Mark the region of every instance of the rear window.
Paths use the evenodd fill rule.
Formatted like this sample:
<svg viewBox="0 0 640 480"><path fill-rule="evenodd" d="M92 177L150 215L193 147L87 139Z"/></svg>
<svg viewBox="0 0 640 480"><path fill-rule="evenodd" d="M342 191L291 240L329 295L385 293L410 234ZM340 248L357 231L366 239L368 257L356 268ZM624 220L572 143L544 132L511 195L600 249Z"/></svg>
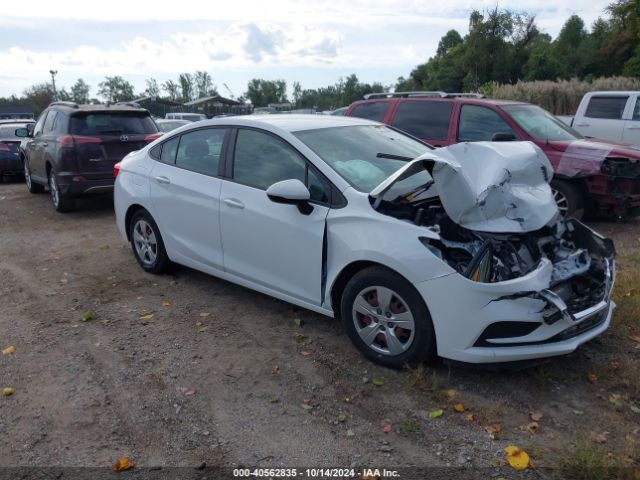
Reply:
<svg viewBox="0 0 640 480"><path fill-rule="evenodd" d="M82 135L113 135L128 134L128 135L156 133L158 130L156 125L149 114L131 113L120 113L98 112L72 116L71 124L71 134Z"/></svg>
<svg viewBox="0 0 640 480"><path fill-rule="evenodd" d="M447 140L449 124L453 106L453 102L443 101L404 101L399 105L392 121L392 125L420 139L437 140Z"/></svg>
<svg viewBox="0 0 640 480"><path fill-rule="evenodd" d="M371 102L367 103L363 103L356 106L350 114L351 117L356 117L382 122L388 107L389 103L385 102Z"/></svg>
<svg viewBox="0 0 640 480"><path fill-rule="evenodd" d="M616 119L622 119L624 110L629 97L627 96L603 96L601 97L592 97L589 102L585 115L586 117L593 118Z"/></svg>

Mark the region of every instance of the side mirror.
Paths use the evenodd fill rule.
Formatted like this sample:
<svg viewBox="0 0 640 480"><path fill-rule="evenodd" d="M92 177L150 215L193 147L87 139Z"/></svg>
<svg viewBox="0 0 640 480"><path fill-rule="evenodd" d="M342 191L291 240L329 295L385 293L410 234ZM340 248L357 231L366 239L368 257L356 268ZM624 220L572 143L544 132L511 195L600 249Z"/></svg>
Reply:
<svg viewBox="0 0 640 480"><path fill-rule="evenodd" d="M491 138L491 141L497 142L506 141L515 141L516 139L515 135L513 133L509 132L495 132Z"/></svg>
<svg viewBox="0 0 640 480"><path fill-rule="evenodd" d="M30 137L31 135L31 133L28 128L22 127L24 128L19 128L15 130L15 136L18 137L23 138Z"/></svg>
<svg viewBox="0 0 640 480"><path fill-rule="evenodd" d="M302 214L309 215L314 208L309 203L310 193L306 186L305 186L299 179L291 179L278 182L270 186L266 191L268 198L272 201L276 203L296 205Z"/></svg>

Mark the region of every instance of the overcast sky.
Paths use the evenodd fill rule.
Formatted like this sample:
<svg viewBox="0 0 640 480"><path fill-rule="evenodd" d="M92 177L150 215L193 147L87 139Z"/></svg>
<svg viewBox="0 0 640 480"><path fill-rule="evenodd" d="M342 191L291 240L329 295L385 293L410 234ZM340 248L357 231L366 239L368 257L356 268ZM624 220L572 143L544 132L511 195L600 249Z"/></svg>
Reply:
<svg viewBox="0 0 640 480"><path fill-rule="evenodd" d="M69 87L80 77L92 86L91 94L96 96L97 84L107 75L120 75L134 84L137 92L145 89L145 78L154 77L160 82L176 78L181 71L208 70L221 94L230 95L224 84L237 96L242 95L250 78L285 79L290 87L296 79L307 89L335 83L339 78L355 72L361 81L391 84L400 76L408 76L412 68L434 55L439 39L450 29L456 29L463 35L467 33L469 12L474 9L506 8L535 15L540 29L555 38L566 18L578 13L589 26L612 0L506 0L502 1L432 0L328 0L237 0L212 2L111 0L102 2L58 0L32 0L28 2L3 2L0 23L0 96L19 94L31 84L50 81L49 69L57 70L56 84L60 87Z"/></svg>

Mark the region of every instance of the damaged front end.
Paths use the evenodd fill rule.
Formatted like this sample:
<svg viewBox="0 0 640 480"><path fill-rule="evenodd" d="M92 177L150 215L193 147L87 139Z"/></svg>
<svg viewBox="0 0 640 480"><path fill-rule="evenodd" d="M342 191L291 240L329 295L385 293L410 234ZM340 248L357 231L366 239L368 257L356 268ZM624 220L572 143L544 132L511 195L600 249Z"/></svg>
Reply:
<svg viewBox="0 0 640 480"><path fill-rule="evenodd" d="M438 344L440 355L465 361L489 361L496 354L507 360L494 349L522 348L566 342L608 322L613 308L610 297L614 276L614 244L575 219L564 220L559 216L549 186L551 168L544 154L531 144L512 144L507 147L477 143L456 145L438 153L439 159L432 154L413 161L392 180L373 191L371 198L373 207L381 213L412 222L425 228L425 235L418 238L430 252L454 270L456 274L422 283L418 288L429 303L438 337L454 336L459 343L454 354L441 353L449 346ZM413 188L408 194L398 185L410 183L421 172L428 171L432 181L421 189ZM460 330L450 319L470 315L477 317L479 330ZM568 343L565 349L529 349L526 358L571 352L578 344ZM450 296L454 292L465 300L452 305ZM522 351L512 354L513 359L523 359ZM486 353L487 347L493 347L492 353Z"/></svg>

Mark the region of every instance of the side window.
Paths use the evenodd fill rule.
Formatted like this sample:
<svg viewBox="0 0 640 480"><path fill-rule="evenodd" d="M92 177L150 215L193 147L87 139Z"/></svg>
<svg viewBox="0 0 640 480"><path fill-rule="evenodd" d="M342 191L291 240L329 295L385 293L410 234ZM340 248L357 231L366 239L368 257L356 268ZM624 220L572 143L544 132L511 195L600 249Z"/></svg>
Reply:
<svg viewBox="0 0 640 480"><path fill-rule="evenodd" d="M47 115L50 112L46 109L40 116L37 121L33 132L33 137L36 137L41 135L43 131L43 129Z"/></svg>
<svg viewBox="0 0 640 480"><path fill-rule="evenodd" d="M350 116L356 117L382 122L388 107L391 104L387 102L370 102L357 105L350 114Z"/></svg>
<svg viewBox="0 0 640 480"><path fill-rule="evenodd" d="M209 129L204 129L186 133L181 136L176 158L176 166L189 170L207 175L214 176L218 176L218 169L223 142L228 129L220 128L213 128Z"/></svg>
<svg viewBox="0 0 640 480"><path fill-rule="evenodd" d="M308 168L307 179L307 186L310 192L310 199L322 203L330 203L329 193L330 191L330 187L327 182L322 179L312 168Z"/></svg>
<svg viewBox="0 0 640 480"><path fill-rule="evenodd" d="M294 149L281 140L271 135L253 130L239 129L237 136L235 150L233 172L233 178L240 183L265 190L274 183L289 179L298 179L305 183L306 161Z"/></svg>
<svg viewBox="0 0 640 480"><path fill-rule="evenodd" d="M458 128L458 141L491 141L493 136L497 133L510 133L516 136L515 132L511 128L500 116L497 112L486 107L474 105L463 105L461 110Z"/></svg>
<svg viewBox="0 0 640 480"><path fill-rule="evenodd" d="M57 117L59 113L55 111L51 111L47 117L46 121L45 122L43 132L46 134L50 133L53 131L53 127Z"/></svg>
<svg viewBox="0 0 640 480"><path fill-rule="evenodd" d="M639 95L636 101L632 118L632 120L640 121L640 97Z"/></svg>
<svg viewBox="0 0 640 480"><path fill-rule="evenodd" d="M623 113L629 97L627 96L604 96L600 97L591 97L585 113L585 117L593 118L614 119L622 119Z"/></svg>
<svg viewBox="0 0 640 480"><path fill-rule="evenodd" d="M170 140L162 144L162 149L160 157L160 161L164 163L171 164L175 164L176 154L180 138L178 135Z"/></svg>
<svg viewBox="0 0 640 480"><path fill-rule="evenodd" d="M404 101L399 104L392 122L392 125L420 139L439 140L446 140L448 132L453 105L451 101Z"/></svg>

